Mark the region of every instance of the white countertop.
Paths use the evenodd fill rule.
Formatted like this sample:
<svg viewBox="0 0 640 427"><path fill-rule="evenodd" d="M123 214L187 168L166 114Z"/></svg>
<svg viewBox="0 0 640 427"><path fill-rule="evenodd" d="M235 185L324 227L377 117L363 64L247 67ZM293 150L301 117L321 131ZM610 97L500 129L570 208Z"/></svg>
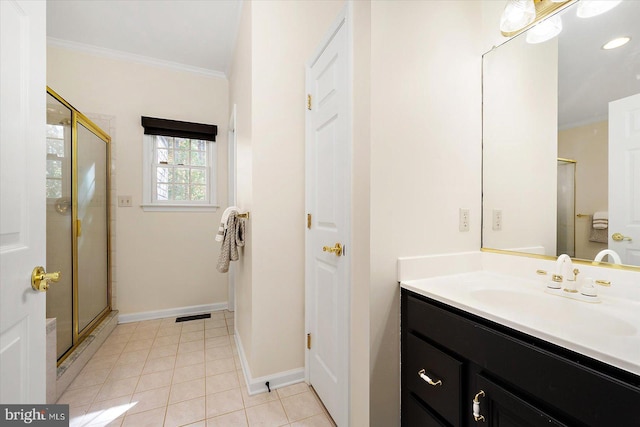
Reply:
<svg viewBox="0 0 640 427"><path fill-rule="evenodd" d="M636 374L640 376L640 302L601 294L602 303L588 303L545 293L546 285L542 280L533 280L485 271L477 271L401 282L401 287L511 328Z"/></svg>

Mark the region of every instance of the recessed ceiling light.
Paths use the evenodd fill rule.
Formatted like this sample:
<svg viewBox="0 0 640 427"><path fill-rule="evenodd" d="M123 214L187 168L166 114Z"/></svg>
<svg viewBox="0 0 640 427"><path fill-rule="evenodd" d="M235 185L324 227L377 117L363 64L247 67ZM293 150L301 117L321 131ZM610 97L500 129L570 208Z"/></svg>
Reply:
<svg viewBox="0 0 640 427"><path fill-rule="evenodd" d="M602 46L602 49L607 50L614 49L622 46L629 42L632 38L624 36L626 37L621 37L613 39L608 42Z"/></svg>

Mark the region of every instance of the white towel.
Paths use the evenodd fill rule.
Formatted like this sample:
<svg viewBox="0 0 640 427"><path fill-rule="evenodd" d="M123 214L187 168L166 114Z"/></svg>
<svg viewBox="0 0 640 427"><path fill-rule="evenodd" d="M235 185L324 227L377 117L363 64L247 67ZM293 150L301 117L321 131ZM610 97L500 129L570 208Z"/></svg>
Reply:
<svg viewBox="0 0 640 427"><path fill-rule="evenodd" d="M223 241L224 236L228 221L229 215L233 212L239 213L239 208L236 206L231 206L226 208L222 216L221 221L215 240L220 242Z"/></svg>
<svg viewBox="0 0 640 427"><path fill-rule="evenodd" d="M594 212L593 217L592 225L593 229L599 230L603 230L608 228L608 212L606 211L596 211L598 212Z"/></svg>

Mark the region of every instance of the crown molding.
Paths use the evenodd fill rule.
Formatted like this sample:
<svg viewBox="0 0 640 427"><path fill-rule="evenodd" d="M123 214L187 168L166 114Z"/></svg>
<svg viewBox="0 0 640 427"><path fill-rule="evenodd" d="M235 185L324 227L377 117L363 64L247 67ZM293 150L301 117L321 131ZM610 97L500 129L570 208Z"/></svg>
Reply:
<svg viewBox="0 0 640 427"><path fill-rule="evenodd" d="M170 69L177 71L188 72L206 76L227 79L227 75L223 72L199 67L191 66L174 62L149 57L111 49L51 37L47 37L47 45L55 47L118 60L128 61L152 66Z"/></svg>

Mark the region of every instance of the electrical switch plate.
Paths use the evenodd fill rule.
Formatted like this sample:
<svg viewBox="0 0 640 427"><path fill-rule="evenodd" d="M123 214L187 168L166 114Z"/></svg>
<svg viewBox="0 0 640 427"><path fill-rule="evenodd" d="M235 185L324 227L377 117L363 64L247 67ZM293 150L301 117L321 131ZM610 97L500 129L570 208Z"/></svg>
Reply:
<svg viewBox="0 0 640 427"><path fill-rule="evenodd" d="M502 228L502 211L499 209L494 209L493 212L493 224L492 229L495 231L500 231Z"/></svg>
<svg viewBox="0 0 640 427"><path fill-rule="evenodd" d="M132 197L130 196L118 196L118 206L121 207L131 207L132 205Z"/></svg>
<svg viewBox="0 0 640 427"><path fill-rule="evenodd" d="M470 227L469 223L470 221L470 209L460 208L459 213L459 231L462 232L468 232Z"/></svg>

